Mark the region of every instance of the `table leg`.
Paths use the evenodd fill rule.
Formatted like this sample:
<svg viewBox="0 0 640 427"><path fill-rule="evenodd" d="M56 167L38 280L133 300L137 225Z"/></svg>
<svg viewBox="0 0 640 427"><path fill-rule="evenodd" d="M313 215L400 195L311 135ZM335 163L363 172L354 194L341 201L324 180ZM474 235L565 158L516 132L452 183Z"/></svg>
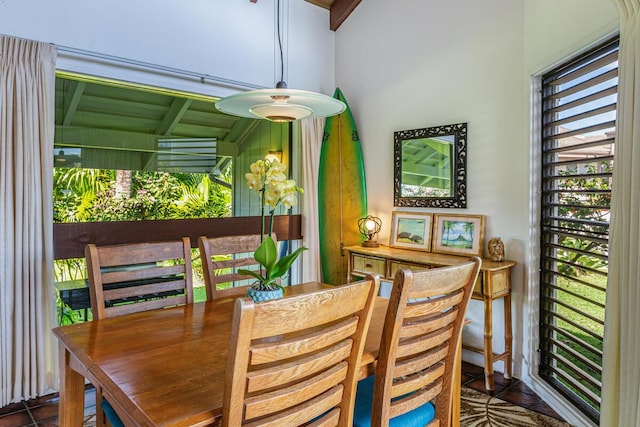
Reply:
<svg viewBox="0 0 640 427"><path fill-rule="evenodd" d="M490 296L485 295L484 298L484 361L485 383L485 388L490 391L494 389L494 377L493 360L492 337L492 300Z"/></svg>
<svg viewBox="0 0 640 427"><path fill-rule="evenodd" d="M505 379L512 379L512 329L511 306L511 295L509 292L504 298L505 339L505 343L504 376Z"/></svg>
<svg viewBox="0 0 640 427"><path fill-rule="evenodd" d="M83 425L84 403L84 377L72 369L70 365L71 356L64 345L60 344L60 360L59 423L59 427L75 427Z"/></svg>

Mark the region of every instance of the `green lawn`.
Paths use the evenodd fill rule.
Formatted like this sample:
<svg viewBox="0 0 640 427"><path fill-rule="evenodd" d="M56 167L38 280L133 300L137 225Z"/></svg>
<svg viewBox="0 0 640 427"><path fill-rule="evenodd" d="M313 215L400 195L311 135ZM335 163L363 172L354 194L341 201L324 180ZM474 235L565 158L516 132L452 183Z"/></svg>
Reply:
<svg viewBox="0 0 640 427"><path fill-rule="evenodd" d="M563 290L556 291L556 299L564 303L566 307L558 304L556 308L558 315L564 317L567 321L557 319L556 326L564 332L555 334L555 338L566 346L597 366L602 367L602 359L601 354L603 347L604 323L604 307L606 295L604 291L561 277L556 284ZM593 377L597 381L601 381L601 371L593 368L573 355L559 347L554 351L589 376ZM583 375L571 371L570 367L559 363L558 367L597 396L601 393L600 387L595 386L585 379ZM580 276L579 279L605 289L607 277L595 274ZM564 380L560 379L566 386L587 401L595 408L599 408L599 403ZM575 342L572 338L579 340L593 347L594 350ZM594 302L587 301L581 298L585 298ZM580 311L589 315L583 315Z"/></svg>
<svg viewBox="0 0 640 427"><path fill-rule="evenodd" d="M206 301L206 291L205 286L194 286L194 302L199 302Z"/></svg>

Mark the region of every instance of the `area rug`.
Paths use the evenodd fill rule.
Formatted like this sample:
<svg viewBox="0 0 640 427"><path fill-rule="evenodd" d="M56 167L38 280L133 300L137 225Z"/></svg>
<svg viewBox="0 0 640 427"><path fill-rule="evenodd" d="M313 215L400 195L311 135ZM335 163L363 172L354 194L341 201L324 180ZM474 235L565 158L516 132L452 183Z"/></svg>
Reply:
<svg viewBox="0 0 640 427"><path fill-rule="evenodd" d="M462 387L461 394L461 408L460 427L467 427L547 427L572 427L567 423L559 420L521 407L504 401L486 394L466 387Z"/></svg>

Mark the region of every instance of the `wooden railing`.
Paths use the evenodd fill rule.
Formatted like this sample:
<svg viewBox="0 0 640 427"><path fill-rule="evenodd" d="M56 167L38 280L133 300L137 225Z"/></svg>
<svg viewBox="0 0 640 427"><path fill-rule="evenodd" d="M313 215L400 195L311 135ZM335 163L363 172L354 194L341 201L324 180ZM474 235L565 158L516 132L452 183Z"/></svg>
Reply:
<svg viewBox="0 0 640 427"><path fill-rule="evenodd" d="M179 239L185 236L190 238L192 247L197 247L197 237L205 235L211 237L260 233L260 216L241 217L171 220L132 221L76 223L59 223L53 225L54 259L83 258L85 246L89 243L93 243L97 245L109 245L113 244L162 241ZM279 241L302 239L301 215L275 215L274 230Z"/></svg>

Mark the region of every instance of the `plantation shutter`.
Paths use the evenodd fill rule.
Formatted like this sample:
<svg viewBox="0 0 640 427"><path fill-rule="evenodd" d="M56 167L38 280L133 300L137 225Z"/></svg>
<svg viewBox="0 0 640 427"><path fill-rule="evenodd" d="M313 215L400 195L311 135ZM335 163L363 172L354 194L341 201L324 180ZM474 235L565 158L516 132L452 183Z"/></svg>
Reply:
<svg viewBox="0 0 640 427"><path fill-rule="evenodd" d="M614 147L618 69L617 65L618 43L617 38L542 76L542 160L541 265L540 374L545 380L595 421L599 419L601 396L602 357L608 250L609 216Z"/></svg>

